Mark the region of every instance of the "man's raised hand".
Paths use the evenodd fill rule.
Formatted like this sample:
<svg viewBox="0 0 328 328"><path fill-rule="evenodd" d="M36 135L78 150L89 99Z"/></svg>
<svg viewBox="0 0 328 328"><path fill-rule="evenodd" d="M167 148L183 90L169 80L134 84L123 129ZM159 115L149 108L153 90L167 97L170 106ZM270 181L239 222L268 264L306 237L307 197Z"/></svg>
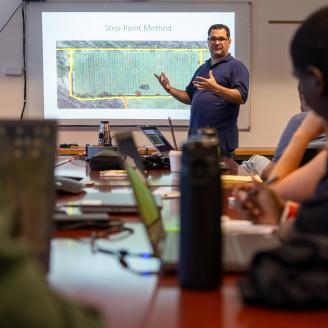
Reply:
<svg viewBox="0 0 328 328"><path fill-rule="evenodd" d="M216 88L218 84L217 83L213 75L213 73L211 69L209 72L209 77L208 79L200 76L197 76L193 82L194 86L199 89L202 90L215 91Z"/></svg>
<svg viewBox="0 0 328 328"><path fill-rule="evenodd" d="M171 87L169 80L163 72L162 71L160 75L157 75L155 72L154 75L164 89L169 93L170 93Z"/></svg>

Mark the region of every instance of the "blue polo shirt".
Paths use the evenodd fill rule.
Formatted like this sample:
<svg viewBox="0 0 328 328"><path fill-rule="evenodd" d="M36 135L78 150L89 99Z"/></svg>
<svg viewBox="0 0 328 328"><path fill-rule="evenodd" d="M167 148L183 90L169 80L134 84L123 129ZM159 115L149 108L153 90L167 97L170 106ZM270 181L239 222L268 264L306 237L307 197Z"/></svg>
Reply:
<svg viewBox="0 0 328 328"><path fill-rule="evenodd" d="M205 90L199 90L193 85L192 81L198 76L209 78L209 71L212 69L214 77L218 84L231 89L238 89L244 101L247 100L249 84L249 74L245 65L240 61L229 54L219 62L213 65L210 64L210 59L197 69L190 83L185 89L191 99L191 110L189 132L189 136L198 134L198 128L207 127L212 127L216 128L220 141L220 146L223 151L232 151L238 147L238 130L237 121L239 113L240 105L231 103L215 93Z"/></svg>

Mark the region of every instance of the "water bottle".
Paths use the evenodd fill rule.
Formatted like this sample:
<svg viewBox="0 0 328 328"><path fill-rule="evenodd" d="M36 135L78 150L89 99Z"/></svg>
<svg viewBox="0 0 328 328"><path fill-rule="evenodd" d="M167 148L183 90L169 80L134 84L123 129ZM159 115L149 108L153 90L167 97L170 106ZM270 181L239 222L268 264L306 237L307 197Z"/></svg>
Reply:
<svg viewBox="0 0 328 328"><path fill-rule="evenodd" d="M179 282L181 287L192 289L213 289L218 287L220 283L222 275L222 265L221 224L220 220L221 214L221 196L220 173L218 165L218 156L217 145L206 138L199 136L198 138L190 139L188 143L184 144L183 149L181 175L181 204L180 202L181 218L180 252L179 269Z"/></svg>

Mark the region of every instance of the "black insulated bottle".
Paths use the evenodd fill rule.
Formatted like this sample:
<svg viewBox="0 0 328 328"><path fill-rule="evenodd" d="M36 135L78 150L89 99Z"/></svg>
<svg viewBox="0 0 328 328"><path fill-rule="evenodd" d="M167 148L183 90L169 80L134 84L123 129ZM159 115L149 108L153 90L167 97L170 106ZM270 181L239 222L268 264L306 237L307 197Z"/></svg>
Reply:
<svg viewBox="0 0 328 328"><path fill-rule="evenodd" d="M221 189L218 153L218 144L203 137L199 137L191 140L183 146L181 177L181 205L180 203L181 219L180 255L179 266L179 278L180 286L184 288L195 289L213 289L218 287L220 283L222 274L221 245Z"/></svg>

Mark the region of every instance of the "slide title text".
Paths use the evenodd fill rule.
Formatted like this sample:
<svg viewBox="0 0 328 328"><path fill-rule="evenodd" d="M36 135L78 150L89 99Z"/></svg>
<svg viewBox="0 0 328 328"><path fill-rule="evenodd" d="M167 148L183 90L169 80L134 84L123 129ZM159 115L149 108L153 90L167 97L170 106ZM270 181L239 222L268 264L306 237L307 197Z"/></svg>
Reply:
<svg viewBox="0 0 328 328"><path fill-rule="evenodd" d="M160 31L167 32L171 32L172 30L172 25L107 25L106 23L105 27L105 31L110 32L162 32Z"/></svg>

